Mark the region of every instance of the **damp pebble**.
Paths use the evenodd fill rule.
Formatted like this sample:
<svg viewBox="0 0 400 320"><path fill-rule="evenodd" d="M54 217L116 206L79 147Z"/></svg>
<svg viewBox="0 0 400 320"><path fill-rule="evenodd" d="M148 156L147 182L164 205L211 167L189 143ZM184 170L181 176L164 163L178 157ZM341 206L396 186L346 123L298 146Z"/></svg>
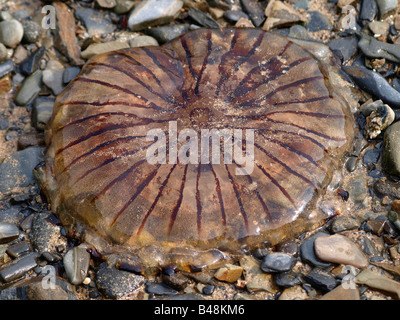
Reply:
<svg viewBox="0 0 400 320"><path fill-rule="evenodd" d="M10 73L14 70L14 64L12 60L7 60L1 63L0 64L0 78L1 78Z"/></svg>
<svg viewBox="0 0 400 320"><path fill-rule="evenodd" d="M42 80L45 85L49 88L50 88L54 95L58 95L63 89L64 88L63 79L64 68L62 64L56 60L53 59L48 61L46 68L43 72Z"/></svg>
<svg viewBox="0 0 400 320"><path fill-rule="evenodd" d="M0 42L7 46L7 47L14 48L20 43L23 37L24 31L24 29L22 25L19 21L12 19L14 20L8 20L0 22Z"/></svg>
<svg viewBox="0 0 400 320"><path fill-rule="evenodd" d="M280 287L293 287L302 283L301 276L300 274L290 271L288 272L284 272L278 273L274 276L274 280L276 284Z"/></svg>
<svg viewBox="0 0 400 320"><path fill-rule="evenodd" d="M7 251L6 251L9 256L13 258L16 258L29 251L30 249L30 248L27 242L23 241L20 241L20 242L10 245L7 247Z"/></svg>
<svg viewBox="0 0 400 320"><path fill-rule="evenodd" d="M113 299L122 299L134 295L138 290L144 283L144 276L138 275L125 271L117 270L116 268L108 266L100 266L100 267L96 274L96 284L98 289L106 298Z"/></svg>
<svg viewBox="0 0 400 320"><path fill-rule="evenodd" d="M9 263L3 266L0 271L0 278L2 282L10 282L21 277L28 272L33 269L37 266L36 258L38 257L38 253L32 253L25 255L16 259Z"/></svg>
<svg viewBox="0 0 400 320"><path fill-rule="evenodd" d="M78 246L73 248L66 253L63 258L63 261L66 274L70 282L75 285L81 284L85 280L89 266L90 260L90 255L87 251L85 247Z"/></svg>
<svg viewBox="0 0 400 320"><path fill-rule="evenodd" d="M211 16L194 7L191 7L188 12L189 17L191 17L195 22L201 26L209 28L217 28L221 27L219 23L214 20Z"/></svg>
<svg viewBox="0 0 400 320"><path fill-rule="evenodd" d="M368 269L365 269L356 276L356 281L358 284L362 284L372 288L389 292L396 294L398 299L400 299L400 282L387 278L387 277L372 271Z"/></svg>
<svg viewBox="0 0 400 320"><path fill-rule="evenodd" d="M78 67L66 67L63 73L63 83L66 84L67 84L73 80L79 73L81 69Z"/></svg>
<svg viewBox="0 0 400 320"><path fill-rule="evenodd" d="M158 42L158 43L162 44L174 39L179 36L189 31L189 25L187 24L178 24L176 25L170 25L152 28L148 29L144 31L147 35L154 37Z"/></svg>
<svg viewBox="0 0 400 320"><path fill-rule="evenodd" d="M242 11L232 10L228 10L224 12L223 17L227 20L232 23L236 23L240 18L243 18L248 19L249 18L247 14L246 14Z"/></svg>
<svg viewBox="0 0 400 320"><path fill-rule="evenodd" d="M322 236L315 239L314 244L314 248L316 256L321 260L339 264L349 265L353 266L357 268L365 268L368 264L368 260L356 244L346 237L338 234L330 236Z"/></svg>
<svg viewBox="0 0 400 320"><path fill-rule="evenodd" d="M150 36L144 35L142 35L129 40L129 43L130 47L136 47L153 46L157 46L159 45L156 39Z"/></svg>
<svg viewBox="0 0 400 320"><path fill-rule="evenodd" d="M263 23L265 19L264 12L257 1L253 0L241 0L241 4L244 12L249 16L255 27L260 27L262 23Z"/></svg>
<svg viewBox="0 0 400 320"><path fill-rule="evenodd" d="M305 274L304 280L308 283L314 288L322 291L325 292L333 290L338 284L338 283L334 276L331 274L327 272L317 268L314 268L313 270L306 275Z"/></svg>
<svg viewBox="0 0 400 320"><path fill-rule="evenodd" d="M277 252L273 252L264 257L260 267L265 272L284 272L288 271L292 269L296 262L296 259L292 256L288 254Z"/></svg>
<svg viewBox="0 0 400 320"><path fill-rule="evenodd" d="M231 283L235 282L239 279L243 272L243 268L242 267L230 264L228 264L223 267L218 269L215 274L214 277L218 280L227 282Z"/></svg>
<svg viewBox="0 0 400 320"><path fill-rule="evenodd" d="M359 223L356 219L346 216L337 216L333 221L331 227L332 232L334 233L338 233L347 230L351 230L359 227Z"/></svg>
<svg viewBox="0 0 400 320"><path fill-rule="evenodd" d="M39 162L43 160L43 148L39 147L31 147L14 153L5 159L0 165L0 193L5 194L15 190L15 188L23 188L35 185L35 181L33 176L32 171Z"/></svg>
<svg viewBox="0 0 400 320"><path fill-rule="evenodd" d="M43 131L45 128L52 114L55 98L50 96L42 96L37 98L33 104L32 113L31 115L32 119L33 126L37 129L41 131Z"/></svg>
<svg viewBox="0 0 400 320"><path fill-rule="evenodd" d="M389 127L385 132L384 137L384 144L382 156L382 164L386 172L393 175L400 176L400 122L396 122Z"/></svg>
<svg viewBox="0 0 400 320"><path fill-rule="evenodd" d="M324 30L330 30L332 29L332 25L328 18L328 17L317 11L309 11L310 17L310 19L306 26L308 31L313 32Z"/></svg>
<svg viewBox="0 0 400 320"><path fill-rule="evenodd" d="M358 45L362 52L367 56L371 58L384 58L396 63L400 63L400 45L382 42L364 33L361 33L361 37L359 41Z"/></svg>
<svg viewBox="0 0 400 320"><path fill-rule="evenodd" d="M46 52L45 48L42 46L36 50L26 59L19 65L21 73L25 75L30 75L40 67L40 64Z"/></svg>
<svg viewBox="0 0 400 320"><path fill-rule="evenodd" d="M0 243L6 243L18 238L19 234L19 230L17 226L13 223L4 222L0 222Z"/></svg>
<svg viewBox="0 0 400 320"><path fill-rule="evenodd" d="M132 9L135 4L135 2L130 0L116 0L116 4L113 10L115 13L119 14L123 14L127 13Z"/></svg>
<svg viewBox="0 0 400 320"><path fill-rule="evenodd" d="M300 251L301 259L306 262L309 263L314 266L327 267L331 265L329 262L326 262L321 260L315 255L314 248L314 241L319 237L323 236L327 236L330 234L326 233L320 232L304 240L300 246Z"/></svg>
<svg viewBox="0 0 400 320"><path fill-rule="evenodd" d="M157 0L149 0L147 1L143 1L136 5L129 15L128 22L128 26L130 30L135 31L145 29L146 27L163 24L172 21L178 14L183 5L183 1L179 0L167 0L161 2Z"/></svg>
<svg viewBox="0 0 400 320"><path fill-rule="evenodd" d="M28 42L29 43L35 43L39 38L41 34L42 30L41 26L39 26L36 22L32 21L26 21L22 23L24 31L23 37L24 41Z"/></svg>
<svg viewBox="0 0 400 320"><path fill-rule="evenodd" d="M116 27L112 22L111 18L102 11L97 10L90 8L80 7L75 8L75 15L82 21L86 28L89 35L92 36L100 36L104 34L109 34L115 31Z"/></svg>
<svg viewBox="0 0 400 320"><path fill-rule="evenodd" d="M24 106L32 102L38 95L41 90L42 76L42 71L40 70L36 70L36 71L26 78L25 79L22 84L16 95L14 100L16 104L20 106Z"/></svg>
<svg viewBox="0 0 400 320"><path fill-rule="evenodd" d="M375 0L363 0L361 5L360 18L361 21L373 21L376 17L378 13L378 8Z"/></svg>
<svg viewBox="0 0 400 320"><path fill-rule="evenodd" d="M174 295L178 294L178 291L175 290L162 283L155 283L147 282L146 285L146 292L151 294L158 295Z"/></svg>
<svg viewBox="0 0 400 320"><path fill-rule="evenodd" d="M392 12L396 9L398 5L398 1L396 0L376 0L379 9L380 17L381 19Z"/></svg>

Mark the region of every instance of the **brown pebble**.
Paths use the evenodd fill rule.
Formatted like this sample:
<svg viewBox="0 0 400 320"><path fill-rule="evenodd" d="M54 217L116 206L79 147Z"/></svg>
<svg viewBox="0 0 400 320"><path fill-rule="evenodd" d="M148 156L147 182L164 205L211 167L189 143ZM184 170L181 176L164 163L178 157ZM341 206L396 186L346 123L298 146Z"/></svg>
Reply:
<svg viewBox="0 0 400 320"><path fill-rule="evenodd" d="M243 272L243 268L242 267L230 264L228 264L223 267L219 268L216 272L214 276L217 279L221 281L232 283L236 282L239 279Z"/></svg>

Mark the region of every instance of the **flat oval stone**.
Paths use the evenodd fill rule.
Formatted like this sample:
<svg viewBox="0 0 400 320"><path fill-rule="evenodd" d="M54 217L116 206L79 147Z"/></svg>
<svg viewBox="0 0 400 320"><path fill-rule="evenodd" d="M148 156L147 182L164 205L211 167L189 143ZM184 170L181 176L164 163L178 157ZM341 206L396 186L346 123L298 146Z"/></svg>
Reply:
<svg viewBox="0 0 400 320"><path fill-rule="evenodd" d="M90 255L84 247L74 247L73 249L69 250L66 254L63 259L65 270L68 278L71 283L77 285L82 283L86 277L89 266L90 260Z"/></svg>
<svg viewBox="0 0 400 320"><path fill-rule="evenodd" d="M315 253L321 260L339 264L351 265L357 268L364 268L368 266L369 262L361 250L356 244L346 237L338 234L330 236L322 236L315 239L314 243L314 247Z"/></svg>
<svg viewBox="0 0 400 320"><path fill-rule="evenodd" d="M19 237L19 230L17 226L13 223L4 222L0 222L0 243L4 243L9 242Z"/></svg>

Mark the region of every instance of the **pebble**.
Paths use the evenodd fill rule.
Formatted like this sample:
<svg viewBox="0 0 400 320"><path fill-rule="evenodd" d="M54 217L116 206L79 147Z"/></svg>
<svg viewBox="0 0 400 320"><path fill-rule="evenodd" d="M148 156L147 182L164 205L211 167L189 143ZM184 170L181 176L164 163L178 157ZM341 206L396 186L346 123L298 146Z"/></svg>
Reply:
<svg viewBox="0 0 400 320"><path fill-rule="evenodd" d="M346 63L348 61L357 54L358 50L358 40L356 36L350 36L348 37L343 37L335 39L329 42L328 45L331 49L331 50L335 50L340 52L342 59L342 63Z"/></svg>
<svg viewBox="0 0 400 320"><path fill-rule="evenodd" d="M45 57L46 49L42 46L36 50L26 59L22 62L19 66L21 73L27 76L28 76L38 69L40 67L42 59L43 59L44 55Z"/></svg>
<svg viewBox="0 0 400 320"><path fill-rule="evenodd" d="M345 66L341 68L355 81L355 82L359 87L361 89L372 95L375 99L379 99L390 106L393 110L394 109L400 108L400 93L391 86L386 80L386 79L379 74L364 67L359 66L355 67L351 66Z"/></svg>
<svg viewBox="0 0 400 320"><path fill-rule="evenodd" d="M76 300L72 292L72 288L68 287L67 291L63 288L69 283L59 278L56 278L54 285L55 286L50 289L44 286L42 282L44 277L38 277L37 281L31 282L27 285L25 290L27 298L30 300L40 300L44 301L57 300L61 301L64 300Z"/></svg>
<svg viewBox="0 0 400 320"><path fill-rule="evenodd" d="M129 43L130 47L135 47L154 46L159 46L159 45L156 39L153 37L146 35L142 35L129 40Z"/></svg>
<svg viewBox="0 0 400 320"><path fill-rule="evenodd" d="M0 64L0 78L1 78L10 73L13 71L14 71L14 64L12 60L7 60L1 63Z"/></svg>
<svg viewBox="0 0 400 320"><path fill-rule="evenodd" d="M400 283L375 272L369 269L365 269L356 276L356 283L360 284L365 285L372 288L389 292L396 294L398 299L400 299Z"/></svg>
<svg viewBox="0 0 400 320"><path fill-rule="evenodd" d="M73 80L79 73L81 69L78 67L66 67L63 73L63 83L66 84L67 84Z"/></svg>
<svg viewBox="0 0 400 320"><path fill-rule="evenodd" d="M393 197L397 199L400 199L400 186L394 182L390 181L385 178L381 178L373 184L373 188L375 192L379 195L384 196L388 196Z"/></svg>
<svg viewBox="0 0 400 320"><path fill-rule="evenodd" d="M38 40L40 36L42 31L41 26L39 26L36 22L32 21L26 21L22 23L24 31L23 38L23 40L29 43L34 43Z"/></svg>
<svg viewBox="0 0 400 320"><path fill-rule="evenodd" d="M372 21L377 17L378 13L378 8L376 2L376 0L363 0L361 4L360 19L362 21Z"/></svg>
<svg viewBox="0 0 400 320"><path fill-rule="evenodd" d="M80 7L75 8L75 15L82 21L86 28L89 36L100 36L104 34L109 34L115 31L116 27L112 22L111 18L102 11L100 11L90 8Z"/></svg>
<svg viewBox="0 0 400 320"><path fill-rule="evenodd" d="M298 12L288 5L280 1L271 2L271 3L266 10L267 19L263 26L263 30L267 31L273 28L290 26L305 21L305 20Z"/></svg>
<svg viewBox="0 0 400 320"><path fill-rule="evenodd" d="M126 298L131 296L141 288L144 283L145 278L143 276L131 273L126 271L118 270L116 268L108 266L103 266L97 271L96 276L96 284L98 289L106 298L113 299L121 299Z"/></svg>
<svg viewBox="0 0 400 320"><path fill-rule="evenodd" d="M376 0L379 10L381 20L382 19L383 19L397 8L398 4L398 0Z"/></svg>
<svg viewBox="0 0 400 320"><path fill-rule="evenodd" d="M116 13L120 15L120 14L124 14L129 12L132 9L135 4L135 2L130 0L116 0L116 5L113 10Z"/></svg>
<svg viewBox="0 0 400 320"><path fill-rule="evenodd" d="M386 37L389 32L389 28L390 26L388 22L384 21L373 21L369 23L368 26L372 33L376 36L380 36L383 35L385 39Z"/></svg>
<svg viewBox="0 0 400 320"><path fill-rule="evenodd" d="M37 212L33 218L31 230L29 234L29 238L32 246L35 249L40 253L44 252L48 252L52 253L60 250L60 248L65 248L67 244L66 238L62 236L60 232L60 227L57 221L54 221L54 216L46 212Z"/></svg>
<svg viewBox="0 0 400 320"><path fill-rule="evenodd" d="M44 69L42 79L43 83L49 88L50 88L53 93L53 94L57 96L64 89L63 78L64 68L62 64L58 61L54 59L52 59L48 61L45 71Z"/></svg>
<svg viewBox="0 0 400 320"><path fill-rule="evenodd" d="M301 258L303 261L308 263L314 266L325 267L329 267L331 264L327 262L321 260L315 255L314 248L314 242L318 237L325 236L329 236L329 233L319 232L318 233L306 239L301 243L300 248L300 252Z"/></svg>
<svg viewBox="0 0 400 320"><path fill-rule="evenodd" d="M17 105L22 106L28 105L30 103L37 97L41 90L42 76L42 72L41 70L37 70L34 72L24 80L16 95L14 100Z"/></svg>
<svg viewBox="0 0 400 320"><path fill-rule="evenodd" d="M281 300L305 300L309 299L309 296L307 294L306 290L304 290L302 286L299 285L292 287L284 289L278 299Z"/></svg>
<svg viewBox="0 0 400 320"><path fill-rule="evenodd" d="M189 31L189 25L187 24L176 24L178 25L173 25L163 26L155 28L150 28L143 31L148 35L153 37L161 44L168 42L185 33Z"/></svg>
<svg viewBox="0 0 400 320"><path fill-rule="evenodd" d="M15 259L23 254L24 254L30 250L30 248L27 242L23 241L21 241L14 244L9 245L6 252L9 256Z"/></svg>
<svg viewBox="0 0 400 320"><path fill-rule="evenodd" d="M7 46L7 47L14 48L20 43L23 37L24 31L24 29L21 23L17 20L12 19L14 20L8 20L0 22L0 42Z"/></svg>
<svg viewBox="0 0 400 320"><path fill-rule="evenodd" d="M159 295L176 295L180 292L169 287L163 283L155 283L147 282L146 285L146 292L150 294Z"/></svg>
<svg viewBox="0 0 400 320"><path fill-rule="evenodd" d="M375 148L366 151L363 156L363 162L365 165L372 164L376 164L380 156L381 151L380 150L380 149Z"/></svg>
<svg viewBox="0 0 400 320"><path fill-rule="evenodd" d="M1 62L5 61L8 57L8 55L7 48L3 45L5 44L0 43L0 62Z"/></svg>
<svg viewBox="0 0 400 320"><path fill-rule="evenodd" d="M90 260L90 255L87 251L85 247L79 246L73 248L66 253L63 258L63 262L66 274L71 284L77 285L81 284L85 279L88 271Z"/></svg>
<svg viewBox="0 0 400 320"><path fill-rule="evenodd" d="M269 272L275 273L276 272L283 272L290 271L296 263L296 259L291 255L283 253L277 252L273 252L264 257L264 258L261 264L261 270L268 273Z"/></svg>
<svg viewBox="0 0 400 320"><path fill-rule="evenodd" d="M19 230L17 226L13 223L4 222L0 222L0 244L9 242L19 237Z"/></svg>
<svg viewBox="0 0 400 320"><path fill-rule="evenodd" d="M338 284L334 276L327 272L317 268L314 268L313 270L306 275L305 274L304 280L308 283L314 288L321 291L325 292L333 290Z"/></svg>
<svg viewBox="0 0 400 320"><path fill-rule="evenodd" d="M55 98L50 96L40 96L34 101L31 114L32 122L33 126L40 131L43 131L51 117L54 104Z"/></svg>
<svg viewBox="0 0 400 320"><path fill-rule="evenodd" d="M228 21L232 23L236 23L240 18L243 18L248 19L249 18L247 14L246 14L242 11L230 10L228 10L224 12L223 17Z"/></svg>
<svg viewBox="0 0 400 320"><path fill-rule="evenodd" d="M96 0L96 2L99 6L103 8L110 9L115 7L117 3L116 0Z"/></svg>
<svg viewBox="0 0 400 320"><path fill-rule="evenodd" d="M361 33L360 39L358 43L358 46L361 50L367 57L374 58L384 58L391 61L396 63L400 63L400 45L382 42L364 33Z"/></svg>
<svg viewBox="0 0 400 320"><path fill-rule="evenodd" d="M289 272L285 272L277 273L274 275L274 280L276 284L280 287L286 287L284 288L292 287L296 286L302 283L301 275L297 273L290 271Z"/></svg>
<svg viewBox="0 0 400 320"><path fill-rule="evenodd" d="M142 30L150 26L158 25L167 23L171 21L178 15L180 11L183 6L183 0L166 0L162 1L154 0L149 0L138 3L134 8L129 15L128 20L128 28L133 31Z"/></svg>
<svg viewBox="0 0 400 320"><path fill-rule="evenodd" d="M295 25L291 27L290 27L288 36L294 38L304 40L313 40L313 39L312 35L308 32L306 28L300 25Z"/></svg>
<svg viewBox="0 0 400 320"><path fill-rule="evenodd" d="M316 256L321 260L339 264L350 265L360 269L368 266L369 262L361 250L356 244L346 237L338 234L328 236L322 236L315 239L314 244L314 248Z"/></svg>
<svg viewBox="0 0 400 320"><path fill-rule="evenodd" d="M38 257L38 253L31 253L20 257L3 266L0 271L0 278L2 282L10 282L19 278L23 276L28 272L33 269L37 266L36 258Z"/></svg>
<svg viewBox="0 0 400 320"><path fill-rule="evenodd" d="M306 26L307 30L311 32L314 32L324 30L330 30L332 29L332 25L329 19L318 11L309 11L310 17L310 19Z"/></svg>
<svg viewBox="0 0 400 320"><path fill-rule="evenodd" d="M18 188L25 188L36 184L33 176L32 171L39 162L44 160L43 152L43 148L39 147L29 147L29 148L13 153L0 164L0 194L6 194Z"/></svg>
<svg viewBox="0 0 400 320"><path fill-rule="evenodd" d="M188 16L194 20L195 22L201 26L209 28L218 28L222 26L217 22L209 15L194 7L191 7L188 12Z"/></svg>
<svg viewBox="0 0 400 320"><path fill-rule="evenodd" d="M85 50L81 52L81 57L85 59L88 59L96 55L107 52L115 50L125 49L130 47L128 43L127 42L117 41L109 41L111 42L99 43L94 43L89 45Z"/></svg>
<svg viewBox="0 0 400 320"><path fill-rule="evenodd" d="M344 300L349 301L356 300L360 300L360 294L358 289L359 288L350 286L348 287L344 287L343 285L339 285L334 289L322 296L319 300Z"/></svg>
<svg viewBox="0 0 400 320"><path fill-rule="evenodd" d="M243 256L240 260L240 265L243 269L243 273L246 284L246 288L251 292L255 292L266 291L272 293L277 293L279 289L274 282L272 274L263 272L260 268L260 262L254 258L250 256Z"/></svg>
<svg viewBox="0 0 400 320"><path fill-rule="evenodd" d="M361 106L360 111L366 118L366 124L363 131L364 135L367 139L374 139L395 120L395 113L388 105L383 103L382 100L377 100L370 103L366 103Z"/></svg>
<svg viewBox="0 0 400 320"><path fill-rule="evenodd" d="M172 271L172 272L167 273L163 271L162 277L162 281L168 286L174 289L179 291L185 289L187 286L189 279L181 273Z"/></svg>
<svg viewBox="0 0 400 320"><path fill-rule="evenodd" d="M253 0L240 0L244 12L249 16L255 27L260 27L263 22L265 21L265 17L264 12L257 1Z"/></svg>
<svg viewBox="0 0 400 320"><path fill-rule="evenodd" d="M331 225L331 230L333 233L337 233L348 230L351 230L359 227L359 223L356 219L346 216L337 216L333 221Z"/></svg>
<svg viewBox="0 0 400 320"><path fill-rule="evenodd" d="M218 269L215 274L214 276L217 280L226 282L231 283L233 283L237 281L241 276L243 272L243 268L239 266L230 264L228 264L223 267Z"/></svg>
<svg viewBox="0 0 400 320"><path fill-rule="evenodd" d="M399 149L400 143L400 121L393 124L385 131L383 140L384 144L382 155L382 165L385 171L390 174L397 176L400 176L400 147Z"/></svg>
<svg viewBox="0 0 400 320"><path fill-rule="evenodd" d="M62 2L56 1L51 4L56 8L56 20L57 26L56 31L54 35L54 46L65 56L69 59L72 64L77 65L83 65L85 61L80 58L80 47L77 40L75 33L75 20L73 12L70 10L66 4Z"/></svg>
<svg viewBox="0 0 400 320"><path fill-rule="evenodd" d="M308 0L297 0L297 1L293 6L294 9L301 9L308 10L310 7Z"/></svg>

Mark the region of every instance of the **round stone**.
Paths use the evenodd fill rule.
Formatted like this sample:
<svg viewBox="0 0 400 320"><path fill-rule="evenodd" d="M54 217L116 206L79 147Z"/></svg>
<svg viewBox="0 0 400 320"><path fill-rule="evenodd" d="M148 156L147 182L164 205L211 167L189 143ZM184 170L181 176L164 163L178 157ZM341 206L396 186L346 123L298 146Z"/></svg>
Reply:
<svg viewBox="0 0 400 320"><path fill-rule="evenodd" d="M292 269L296 262L296 259L292 256L288 254L276 252L277 253L272 253L265 256L261 264L261 269L265 272L286 272Z"/></svg>
<svg viewBox="0 0 400 320"><path fill-rule="evenodd" d="M6 20L8 21L4 21L0 22L0 42L9 47L14 48L20 43L23 37L24 33L24 29L22 25L19 21L15 20Z"/></svg>

